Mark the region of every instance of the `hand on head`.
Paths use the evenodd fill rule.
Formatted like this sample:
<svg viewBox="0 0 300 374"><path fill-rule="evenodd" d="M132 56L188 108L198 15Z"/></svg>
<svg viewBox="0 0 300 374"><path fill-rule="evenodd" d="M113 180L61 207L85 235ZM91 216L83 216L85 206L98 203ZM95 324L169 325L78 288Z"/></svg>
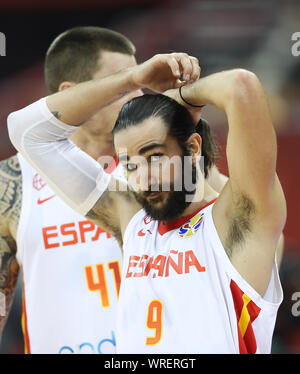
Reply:
<svg viewBox="0 0 300 374"><path fill-rule="evenodd" d="M161 93L170 89L174 89L186 84L191 83L199 79L201 70L199 64L198 59L185 53L173 53L169 54L160 54L156 55L142 64L132 68L132 81L138 86L142 88L147 88L155 92Z"/></svg>

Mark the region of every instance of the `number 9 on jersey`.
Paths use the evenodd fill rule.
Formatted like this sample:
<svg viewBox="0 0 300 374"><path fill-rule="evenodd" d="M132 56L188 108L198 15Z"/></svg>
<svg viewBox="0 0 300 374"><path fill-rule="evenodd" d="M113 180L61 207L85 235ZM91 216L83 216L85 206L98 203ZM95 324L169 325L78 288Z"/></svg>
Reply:
<svg viewBox="0 0 300 374"><path fill-rule="evenodd" d="M154 336L148 337L146 339L146 346L152 346L158 344L161 338L162 334L162 320L163 304L158 300L152 300L149 305L148 307L146 324L148 329L154 330Z"/></svg>

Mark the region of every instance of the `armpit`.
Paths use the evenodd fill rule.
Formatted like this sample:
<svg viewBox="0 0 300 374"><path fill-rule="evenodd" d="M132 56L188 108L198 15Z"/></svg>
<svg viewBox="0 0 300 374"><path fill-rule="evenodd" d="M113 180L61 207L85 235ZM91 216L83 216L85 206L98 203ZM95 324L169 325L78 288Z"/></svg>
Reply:
<svg viewBox="0 0 300 374"><path fill-rule="evenodd" d="M233 249L241 246L244 244L246 236L251 232L252 227L252 223L253 217L255 213L255 208L254 204L251 199L244 195L242 195L237 198L231 215L229 225L229 229L225 243L225 249L229 258L231 258Z"/></svg>

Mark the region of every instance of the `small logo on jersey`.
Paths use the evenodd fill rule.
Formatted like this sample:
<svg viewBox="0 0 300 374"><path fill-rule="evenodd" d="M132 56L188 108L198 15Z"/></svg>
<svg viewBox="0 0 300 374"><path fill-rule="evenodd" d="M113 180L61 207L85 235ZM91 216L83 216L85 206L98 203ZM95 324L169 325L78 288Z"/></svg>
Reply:
<svg viewBox="0 0 300 374"><path fill-rule="evenodd" d="M180 227L179 232L179 236L183 238L186 238L192 236L199 228L201 224L204 215L205 214L200 212L193 217L190 220Z"/></svg>
<svg viewBox="0 0 300 374"><path fill-rule="evenodd" d="M43 199L38 198L37 203L39 205L40 205L51 199L57 195L53 195L47 198Z"/></svg>
<svg viewBox="0 0 300 374"><path fill-rule="evenodd" d="M149 216L145 216L144 221L145 224L148 224L152 222L153 220L154 219Z"/></svg>
<svg viewBox="0 0 300 374"><path fill-rule="evenodd" d="M138 232L138 236L145 236L147 232L151 234L153 233L149 230L146 230L142 229Z"/></svg>
<svg viewBox="0 0 300 374"><path fill-rule="evenodd" d="M33 178L33 188L39 191L44 187L46 186L46 184L39 175L40 174L36 173Z"/></svg>

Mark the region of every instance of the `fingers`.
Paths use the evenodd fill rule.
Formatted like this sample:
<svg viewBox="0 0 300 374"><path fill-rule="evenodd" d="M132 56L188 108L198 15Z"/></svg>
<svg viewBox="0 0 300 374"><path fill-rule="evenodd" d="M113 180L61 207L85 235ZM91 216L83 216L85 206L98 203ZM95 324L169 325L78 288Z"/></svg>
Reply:
<svg viewBox="0 0 300 374"><path fill-rule="evenodd" d="M155 56L158 61L163 61L167 63L171 70L173 76L176 80L180 79L180 80L185 82L185 84L190 83L199 79L201 70L198 59L185 53L173 53L169 54L161 54ZM182 85L178 81L176 86Z"/></svg>
<svg viewBox="0 0 300 374"><path fill-rule="evenodd" d="M185 82L189 82L191 78L191 75L193 71L193 67L190 59L188 55L186 54L176 54L177 60L181 67L182 78Z"/></svg>
<svg viewBox="0 0 300 374"><path fill-rule="evenodd" d="M146 87L156 92L162 92L168 89L175 88L191 83L199 79L201 70L199 64L198 59L185 53L172 53L170 54L158 54L154 56L149 60L140 65L134 69L131 78L138 87Z"/></svg>
<svg viewBox="0 0 300 374"><path fill-rule="evenodd" d="M187 84L187 82L179 79L177 79L174 83L173 88L178 88Z"/></svg>
<svg viewBox="0 0 300 374"><path fill-rule="evenodd" d="M170 66L173 76L178 79L180 78L180 66L177 60L174 56L171 55L167 60L169 66Z"/></svg>
<svg viewBox="0 0 300 374"><path fill-rule="evenodd" d="M194 81L198 80L200 78L201 68L199 65L199 60L197 58L193 57L191 57L191 62L193 67L193 71L191 75L191 80Z"/></svg>
<svg viewBox="0 0 300 374"><path fill-rule="evenodd" d="M181 80L185 81L187 83L191 83L191 81L195 81L199 79L201 70L200 68L198 59L192 56L190 56L185 53L174 53L171 55L174 58L179 66L181 75Z"/></svg>

